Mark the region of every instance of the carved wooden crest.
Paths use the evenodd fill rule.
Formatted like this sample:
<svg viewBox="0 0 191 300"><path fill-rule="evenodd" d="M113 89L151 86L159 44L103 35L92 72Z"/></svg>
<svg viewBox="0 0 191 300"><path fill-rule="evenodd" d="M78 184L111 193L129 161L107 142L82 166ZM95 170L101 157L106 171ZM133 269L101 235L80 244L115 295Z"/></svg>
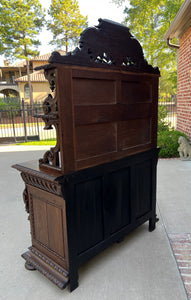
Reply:
<svg viewBox="0 0 191 300"><path fill-rule="evenodd" d="M58 51L53 52L49 60L50 63L58 63L87 66L98 67L121 69L132 71L139 71L150 73L159 74L159 69L156 67L154 68L145 60L142 48L139 42L130 34L129 28L119 23L114 22L106 19L99 19L99 24L95 27L90 27L84 30L81 34L79 45L73 52L69 52L66 56L61 56Z"/></svg>

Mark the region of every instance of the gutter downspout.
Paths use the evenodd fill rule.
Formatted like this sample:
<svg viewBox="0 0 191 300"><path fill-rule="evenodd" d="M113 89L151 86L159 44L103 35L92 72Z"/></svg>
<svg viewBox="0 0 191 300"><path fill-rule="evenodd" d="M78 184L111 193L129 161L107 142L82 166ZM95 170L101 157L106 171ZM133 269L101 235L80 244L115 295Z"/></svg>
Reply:
<svg viewBox="0 0 191 300"><path fill-rule="evenodd" d="M167 45L172 48L179 49L179 45L173 44L170 43L170 38L167 38L166 42L167 40Z"/></svg>

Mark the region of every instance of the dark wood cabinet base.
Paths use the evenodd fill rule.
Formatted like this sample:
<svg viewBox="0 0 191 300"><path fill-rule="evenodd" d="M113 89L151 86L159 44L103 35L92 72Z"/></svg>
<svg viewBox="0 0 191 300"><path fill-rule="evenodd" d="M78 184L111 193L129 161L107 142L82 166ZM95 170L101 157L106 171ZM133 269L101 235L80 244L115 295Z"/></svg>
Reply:
<svg viewBox="0 0 191 300"><path fill-rule="evenodd" d="M26 187L24 194L24 200L27 211L29 212L32 238L32 247L25 253L21 256L26 260L26 268L30 270L36 269L63 290L70 283L70 291L74 290L78 285L78 270L79 266L114 243L118 243L122 241L127 234L145 222L149 222L149 231L153 231L157 220L156 215L156 169L158 157L158 149L153 149L148 151L130 156L119 160L75 172L57 177L52 177L34 167L30 164L17 165L15 167L21 171Z"/></svg>

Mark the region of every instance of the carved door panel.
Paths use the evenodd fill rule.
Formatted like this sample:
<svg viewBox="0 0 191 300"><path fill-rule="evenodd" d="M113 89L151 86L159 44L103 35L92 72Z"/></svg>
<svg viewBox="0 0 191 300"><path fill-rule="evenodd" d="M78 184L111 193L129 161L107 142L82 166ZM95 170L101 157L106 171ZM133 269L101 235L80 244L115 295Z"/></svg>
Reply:
<svg viewBox="0 0 191 300"><path fill-rule="evenodd" d="M64 199L60 197L45 191L39 189L34 187L28 186L29 196L29 200L30 220L31 224L32 244L38 249L43 252L51 258L55 260L59 263L63 263L64 261L64 266L67 267L68 252L67 237L66 222L65 203Z"/></svg>
<svg viewBox="0 0 191 300"><path fill-rule="evenodd" d="M99 243L104 240L103 225L103 218L102 207L103 203L102 190L102 177L91 179L78 183L75 187L76 216L75 217L76 221L77 233L78 255L79 254L85 251Z"/></svg>
<svg viewBox="0 0 191 300"><path fill-rule="evenodd" d="M118 170L110 173L107 178L106 194L105 199L105 213L109 222L106 222L107 227L107 234L109 235L114 233L126 226L128 226L131 222L131 214L130 191L130 173L129 168L123 168L125 169Z"/></svg>

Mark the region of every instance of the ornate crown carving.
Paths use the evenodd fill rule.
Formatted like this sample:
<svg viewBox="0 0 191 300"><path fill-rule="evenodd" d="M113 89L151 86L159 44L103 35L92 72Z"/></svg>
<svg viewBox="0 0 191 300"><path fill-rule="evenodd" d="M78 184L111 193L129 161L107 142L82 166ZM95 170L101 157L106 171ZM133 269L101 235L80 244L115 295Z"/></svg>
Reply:
<svg viewBox="0 0 191 300"><path fill-rule="evenodd" d="M83 31L80 38L79 45L73 52L69 52L66 56L61 56L58 51L53 52L49 60L50 63L58 63L80 65L96 67L108 67L117 69L122 68L132 71L140 71L149 73L160 74L159 69L156 67L154 68L145 60L142 48L139 42L130 34L129 28L119 23L114 22L106 19L98 19L99 23L98 26L88 28Z"/></svg>

